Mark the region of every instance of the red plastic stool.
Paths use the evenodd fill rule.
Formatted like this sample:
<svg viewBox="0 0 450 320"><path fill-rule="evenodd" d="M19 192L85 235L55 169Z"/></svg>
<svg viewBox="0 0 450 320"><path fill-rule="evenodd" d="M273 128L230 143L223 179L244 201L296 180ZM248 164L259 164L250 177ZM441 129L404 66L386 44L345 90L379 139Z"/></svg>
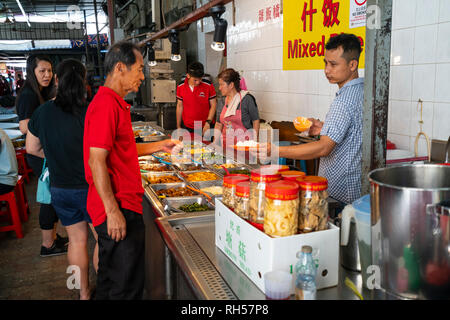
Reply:
<svg viewBox="0 0 450 320"><path fill-rule="evenodd" d="M14 190L6 194L0 195L0 201L5 201L8 203L8 207L6 211L0 211L0 215L8 214L11 219L12 224L7 226L0 227L0 232L15 231L17 238L24 238L20 216L17 204L17 201Z"/></svg>
<svg viewBox="0 0 450 320"><path fill-rule="evenodd" d="M27 150L23 148L19 148L17 149L16 150L16 156L18 164L19 174L23 175L27 183L29 182L29 173L33 172L32 171L32 170L28 165L25 158L26 151Z"/></svg>
<svg viewBox="0 0 450 320"><path fill-rule="evenodd" d="M15 188L16 196L19 212L20 217L22 222L24 222L28 221L28 217L30 212L25 190L24 184L24 180L23 176L18 176L18 180Z"/></svg>

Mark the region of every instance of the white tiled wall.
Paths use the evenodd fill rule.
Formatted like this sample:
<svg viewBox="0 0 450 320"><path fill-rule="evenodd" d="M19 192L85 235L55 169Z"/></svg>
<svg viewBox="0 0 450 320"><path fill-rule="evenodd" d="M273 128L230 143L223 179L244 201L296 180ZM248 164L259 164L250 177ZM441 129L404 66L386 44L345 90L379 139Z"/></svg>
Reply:
<svg viewBox="0 0 450 320"><path fill-rule="evenodd" d="M423 100L423 130L431 138L447 140L450 130L450 0L393 0L393 23L391 54L391 72L388 138L400 148L414 151L414 141L419 130L417 104L419 98ZM284 120L291 121L297 116L324 118L337 89L337 85L330 85L321 70L282 71L283 16L260 23L258 19L258 11L277 4L281 0L242 0L234 2L236 6L235 27L233 24L231 3L227 5L227 11L224 15L229 24L227 36L227 65L239 71L245 78L249 89L256 97L262 119L269 120ZM204 32L214 31L212 19L204 19ZM425 139L420 139L419 154L426 154ZM360 70L360 76L364 77L364 70Z"/></svg>
<svg viewBox="0 0 450 320"><path fill-rule="evenodd" d="M289 71L282 71L283 39L283 15L263 22L258 22L258 11L281 3L280 0L243 0L234 2L236 6L235 27L231 16L232 8L231 4L226 5L227 10L223 17L228 20L227 45L227 66L239 71L246 81L248 88L255 97L259 108L261 118L268 121L277 120L291 121L297 116L304 116L324 119L329 106L337 90L337 85L330 85L324 75L323 70ZM204 33L213 31L212 19L204 19L203 26ZM363 76L363 71L359 74Z"/></svg>
<svg viewBox="0 0 450 320"><path fill-rule="evenodd" d="M414 151L415 138L420 129L419 118L418 99L423 100L423 131L432 139L447 140L450 134L450 0L393 0L393 8L391 54L391 69L389 110L388 139L395 143L398 148ZM421 137L419 145L419 155L426 155L426 146L425 139Z"/></svg>

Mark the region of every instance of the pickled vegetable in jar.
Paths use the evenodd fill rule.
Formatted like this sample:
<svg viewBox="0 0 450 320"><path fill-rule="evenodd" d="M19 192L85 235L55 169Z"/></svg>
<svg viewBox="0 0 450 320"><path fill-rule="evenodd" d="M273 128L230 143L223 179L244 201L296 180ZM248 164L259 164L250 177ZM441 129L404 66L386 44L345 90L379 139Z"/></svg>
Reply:
<svg viewBox="0 0 450 320"><path fill-rule="evenodd" d="M238 182L247 181L250 179L247 175L239 174L229 174L231 175L226 175L223 180L223 197L222 202L231 209L233 210L235 207L235 195L236 185Z"/></svg>
<svg viewBox="0 0 450 320"><path fill-rule="evenodd" d="M297 182L297 179L303 177L307 175L304 172L300 171L292 170L288 170L290 171L284 171L280 172L283 180L286 180L293 181Z"/></svg>
<svg viewBox="0 0 450 320"><path fill-rule="evenodd" d="M244 219L248 219L249 211L249 204L250 186L250 182L248 181L244 181L236 184L236 188L235 207L235 213L239 216Z"/></svg>
<svg viewBox="0 0 450 320"><path fill-rule="evenodd" d="M276 168L270 167L272 168L261 168L252 170L250 180L250 195L249 202L250 200L249 211L249 220L254 223L258 223L260 224L264 223L264 206L266 183L272 182L280 180L281 176Z"/></svg>
<svg viewBox="0 0 450 320"><path fill-rule="evenodd" d="M295 235L297 233L298 225L299 192L299 187L298 182L282 180L274 182L268 184L265 191L264 222L264 232L270 236L275 237L279 237Z"/></svg>
<svg viewBox="0 0 450 320"><path fill-rule="evenodd" d="M325 230L327 229L328 215L328 204L327 200L328 196L328 182L326 178L317 176L306 176L297 179L300 189L299 195L300 203L298 225L300 233L306 233L316 231Z"/></svg>

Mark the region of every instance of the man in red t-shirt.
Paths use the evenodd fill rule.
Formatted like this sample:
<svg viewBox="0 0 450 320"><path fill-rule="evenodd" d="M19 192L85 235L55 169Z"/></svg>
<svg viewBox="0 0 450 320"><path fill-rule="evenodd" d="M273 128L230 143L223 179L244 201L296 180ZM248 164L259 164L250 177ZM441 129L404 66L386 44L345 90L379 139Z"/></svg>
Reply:
<svg viewBox="0 0 450 320"><path fill-rule="evenodd" d="M202 80L204 73L203 65L199 62L193 62L188 66L188 70L185 81L177 87L177 104L176 111L177 129L181 128L186 129L190 132L194 132L195 121L201 121L202 135L210 128L215 115L217 102L216 97L216 93L213 85Z"/></svg>
<svg viewBox="0 0 450 320"><path fill-rule="evenodd" d="M144 66L143 58L137 46L129 42L118 42L110 48L105 58L105 72L107 76L104 86L100 87L98 92L90 104L86 113L83 144L85 174L89 187L87 203L87 209L98 235L99 259L96 299L142 299L145 270L144 271L144 248L145 232L142 215L142 203L144 191L142 187L138 156L159 151L171 152L173 147L181 143L171 140L136 145L131 123L130 106L123 98L130 92L136 92L144 78L143 70Z"/></svg>

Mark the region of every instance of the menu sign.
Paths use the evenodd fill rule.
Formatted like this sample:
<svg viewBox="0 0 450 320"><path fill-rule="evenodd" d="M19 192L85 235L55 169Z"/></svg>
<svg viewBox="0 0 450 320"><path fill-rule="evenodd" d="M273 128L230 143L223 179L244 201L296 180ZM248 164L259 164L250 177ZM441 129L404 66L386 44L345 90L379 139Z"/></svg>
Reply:
<svg viewBox="0 0 450 320"><path fill-rule="evenodd" d="M364 51L361 54L359 67L364 68L365 21L365 12L366 0L284 0L283 5L283 70L304 70L323 69L324 65L323 58L325 50L325 45L329 38L337 35L341 33L352 33L359 37Z"/></svg>

